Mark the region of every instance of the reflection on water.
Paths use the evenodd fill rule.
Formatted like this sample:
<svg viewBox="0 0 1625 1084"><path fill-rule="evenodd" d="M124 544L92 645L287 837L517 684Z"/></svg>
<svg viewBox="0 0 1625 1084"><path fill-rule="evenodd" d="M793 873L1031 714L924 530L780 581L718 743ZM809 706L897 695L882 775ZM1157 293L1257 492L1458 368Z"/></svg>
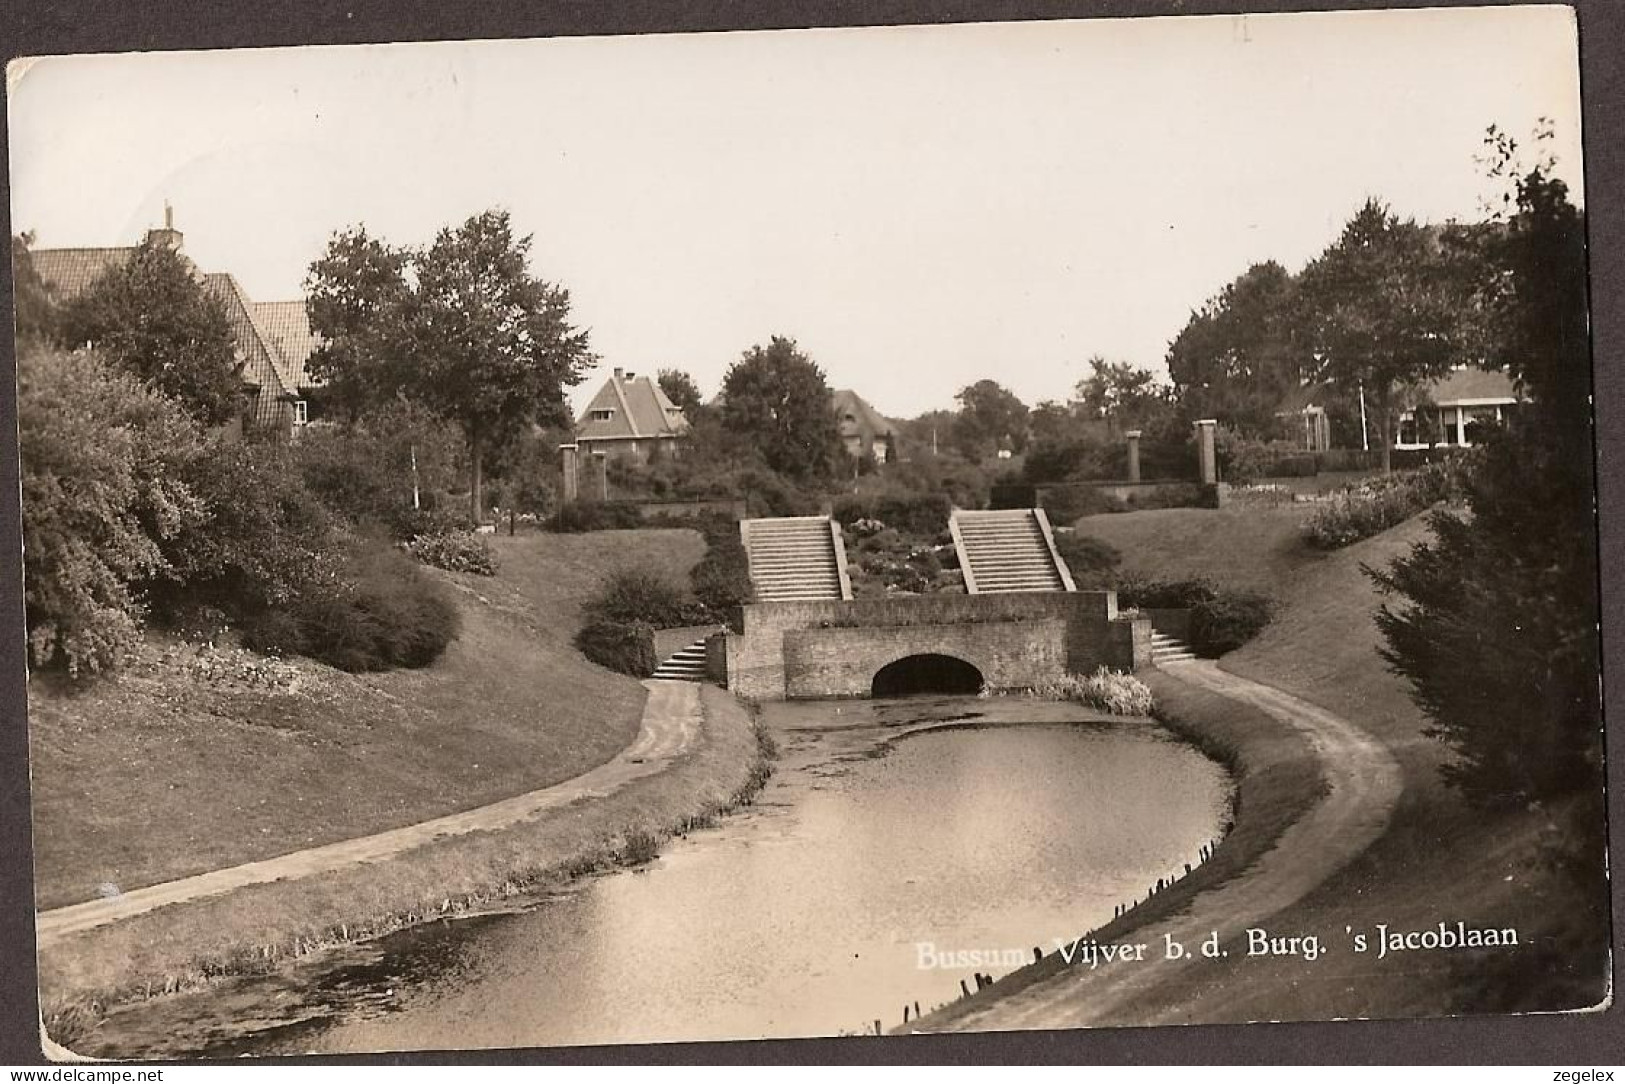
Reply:
<svg viewBox="0 0 1625 1084"><path fill-rule="evenodd" d="M651 867L588 879L522 913L425 927L340 953L302 977L240 980L198 1002L224 1021L136 1019L215 1054L509 1046L833 1034L901 1023L902 1006L950 1001L972 969L921 968L932 952L1045 949L1110 919L1114 908L1188 860L1220 830L1228 784L1217 767L1147 722L1077 723L1078 709L1029 701L945 699L776 705L766 712L784 751L774 777L750 811L667 849ZM279 1025L244 1037L244 1016ZM958 719L961 725L903 735L911 728Z"/></svg>

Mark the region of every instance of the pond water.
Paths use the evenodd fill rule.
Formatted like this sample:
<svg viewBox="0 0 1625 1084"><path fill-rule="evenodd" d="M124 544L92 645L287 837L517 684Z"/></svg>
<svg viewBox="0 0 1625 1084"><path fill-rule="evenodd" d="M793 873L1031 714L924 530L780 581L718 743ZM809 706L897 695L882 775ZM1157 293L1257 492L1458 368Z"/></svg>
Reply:
<svg viewBox="0 0 1625 1084"><path fill-rule="evenodd" d="M1074 706L1013 699L912 698L903 700L774 704L764 714L782 746L774 777L751 808L671 845L648 867L590 877L514 913L433 924L336 952L277 976L237 979L211 990L114 1013L95 1045L132 1055L334 1052L830 1035L896 1027L906 1005L926 1008L951 1000L976 970L996 975L1110 920L1114 908L1195 859L1199 846L1221 834L1230 787L1220 768L1149 721L1105 721ZM1010 961L948 968L928 966L957 951L998 952Z"/></svg>

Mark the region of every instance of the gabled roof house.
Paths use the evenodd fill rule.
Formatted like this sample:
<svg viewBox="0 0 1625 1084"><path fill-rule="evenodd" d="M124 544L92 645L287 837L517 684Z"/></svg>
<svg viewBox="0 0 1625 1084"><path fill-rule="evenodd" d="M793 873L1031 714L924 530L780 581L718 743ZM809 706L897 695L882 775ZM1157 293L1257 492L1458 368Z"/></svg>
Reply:
<svg viewBox="0 0 1625 1084"><path fill-rule="evenodd" d="M832 392L832 403L844 448L853 458L861 458L867 454L872 455L876 462L885 463L896 458L896 436L895 427L858 394L850 389L841 389Z"/></svg>
<svg viewBox="0 0 1625 1084"><path fill-rule="evenodd" d="M1504 371L1461 366L1434 380L1427 381L1400 393L1393 447L1404 450L1472 446L1476 429L1487 424L1500 424L1521 401L1511 377ZM1339 390L1331 383L1308 383L1287 393L1275 413L1292 427L1292 438L1307 451L1326 451L1332 442L1325 408ZM1373 421L1371 432L1374 441L1377 427Z"/></svg>
<svg viewBox="0 0 1625 1084"><path fill-rule="evenodd" d="M312 384L304 365L315 345L303 301L255 303L231 273L205 273L193 266L194 275L206 293L221 303L236 340L236 354L245 395L242 422L244 432L276 438L290 437L308 418L305 395ZM128 261L135 246L118 247L39 249L30 251L31 262L57 303L77 298L99 275ZM146 242L164 244L182 255L183 234L173 226L173 215L166 206L165 227L147 232Z"/></svg>
<svg viewBox="0 0 1625 1084"><path fill-rule="evenodd" d="M616 368L576 421L576 441L581 457L599 454L614 457L632 457L645 462L655 453L672 451L689 426L685 415L665 394L653 379Z"/></svg>

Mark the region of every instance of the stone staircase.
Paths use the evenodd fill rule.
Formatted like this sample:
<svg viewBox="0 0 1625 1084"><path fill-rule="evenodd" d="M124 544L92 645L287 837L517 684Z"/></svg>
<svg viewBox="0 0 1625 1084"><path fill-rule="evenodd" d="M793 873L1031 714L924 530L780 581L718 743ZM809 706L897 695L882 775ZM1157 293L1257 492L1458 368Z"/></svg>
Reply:
<svg viewBox="0 0 1625 1084"><path fill-rule="evenodd" d="M1042 508L989 511L954 511L950 523L968 594L1075 590L1070 573L1054 548L1052 533Z"/></svg>
<svg viewBox="0 0 1625 1084"><path fill-rule="evenodd" d="M1187 644L1172 636L1153 630L1152 639L1152 661L1154 665L1194 660L1196 657Z"/></svg>
<svg viewBox="0 0 1625 1084"><path fill-rule="evenodd" d="M838 526L828 516L748 519L741 521L742 540L748 557L751 582L757 602L832 600L850 599L852 595L845 564L845 553Z"/></svg>
<svg viewBox="0 0 1625 1084"><path fill-rule="evenodd" d="M699 682L705 681L706 671L706 640L702 638L686 646L682 647L658 665L651 677L660 680L677 680Z"/></svg>

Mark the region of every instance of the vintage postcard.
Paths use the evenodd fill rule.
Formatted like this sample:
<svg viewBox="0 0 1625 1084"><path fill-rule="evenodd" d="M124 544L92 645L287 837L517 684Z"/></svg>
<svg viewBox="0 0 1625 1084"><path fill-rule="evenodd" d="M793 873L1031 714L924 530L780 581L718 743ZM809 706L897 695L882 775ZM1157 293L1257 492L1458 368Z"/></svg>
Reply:
<svg viewBox="0 0 1625 1084"><path fill-rule="evenodd" d="M41 57L13 62L8 77L40 1006L50 1055L134 1060L1598 1010L1611 1000L1586 245L1576 15L1553 5L674 34Z"/></svg>

